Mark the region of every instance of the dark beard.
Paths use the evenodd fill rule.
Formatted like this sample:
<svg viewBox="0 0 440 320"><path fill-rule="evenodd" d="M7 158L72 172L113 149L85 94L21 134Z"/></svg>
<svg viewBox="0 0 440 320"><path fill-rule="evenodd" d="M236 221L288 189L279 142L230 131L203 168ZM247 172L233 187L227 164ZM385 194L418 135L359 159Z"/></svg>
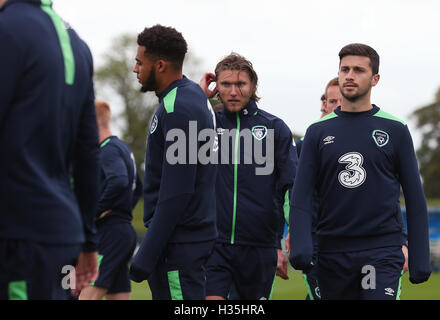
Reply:
<svg viewBox="0 0 440 320"><path fill-rule="evenodd" d="M156 83L155 70L153 66L151 69L148 77L145 84L141 87L140 91L144 93L150 91L155 91L157 86Z"/></svg>
<svg viewBox="0 0 440 320"><path fill-rule="evenodd" d="M350 96L345 95L342 87L340 90L340 91L343 97L348 101L353 103L355 102L366 95L369 91L371 88L371 86L365 90L365 91L357 93L357 94Z"/></svg>

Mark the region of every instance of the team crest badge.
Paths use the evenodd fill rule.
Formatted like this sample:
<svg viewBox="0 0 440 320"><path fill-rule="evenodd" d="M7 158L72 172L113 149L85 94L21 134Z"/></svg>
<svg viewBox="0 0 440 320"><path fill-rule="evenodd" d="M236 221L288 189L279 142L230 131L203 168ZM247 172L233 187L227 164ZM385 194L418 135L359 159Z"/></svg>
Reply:
<svg viewBox="0 0 440 320"><path fill-rule="evenodd" d="M153 134L157 128L158 124L158 120L157 115L154 115L154 116L151 123L150 130L150 134Z"/></svg>
<svg viewBox="0 0 440 320"><path fill-rule="evenodd" d="M258 140L261 140L265 138L267 134L267 127L261 125L259 126L254 126L251 131L252 131L252 135Z"/></svg>
<svg viewBox="0 0 440 320"><path fill-rule="evenodd" d="M384 147L389 141L389 135L385 131L379 130L374 130L372 134L373 139L378 147Z"/></svg>

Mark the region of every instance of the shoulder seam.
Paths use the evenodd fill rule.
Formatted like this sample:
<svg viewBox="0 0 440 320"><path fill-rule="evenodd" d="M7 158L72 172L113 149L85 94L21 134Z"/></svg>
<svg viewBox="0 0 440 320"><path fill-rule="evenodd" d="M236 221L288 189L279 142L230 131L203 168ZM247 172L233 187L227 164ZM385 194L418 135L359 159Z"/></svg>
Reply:
<svg viewBox="0 0 440 320"><path fill-rule="evenodd" d="M260 116L265 119L269 121L271 121L268 116L266 111L262 110L263 109L259 109L255 111L253 115L254 116Z"/></svg>
<svg viewBox="0 0 440 320"><path fill-rule="evenodd" d="M173 113L174 111L174 107L177 94L177 91L178 87L177 87L173 89L163 98L164 107L167 113Z"/></svg>
<svg viewBox="0 0 440 320"><path fill-rule="evenodd" d="M384 111L380 109L380 110L373 115L373 116L382 118L394 121L399 122L405 126L406 126L406 122Z"/></svg>
<svg viewBox="0 0 440 320"><path fill-rule="evenodd" d="M102 142L101 142L99 146L101 147L99 148L102 148L107 145L108 145L108 144L111 140L110 136L109 138L106 139Z"/></svg>
<svg viewBox="0 0 440 320"><path fill-rule="evenodd" d="M331 113L315 121L310 125L312 125L316 123L322 122L328 120L335 118L336 118L339 116L334 112Z"/></svg>

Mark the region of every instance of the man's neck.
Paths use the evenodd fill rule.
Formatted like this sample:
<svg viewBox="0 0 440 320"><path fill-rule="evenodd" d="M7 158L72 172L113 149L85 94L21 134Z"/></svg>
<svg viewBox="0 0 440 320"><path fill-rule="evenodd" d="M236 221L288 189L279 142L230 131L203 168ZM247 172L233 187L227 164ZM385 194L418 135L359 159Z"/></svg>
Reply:
<svg viewBox="0 0 440 320"><path fill-rule="evenodd" d="M108 128L99 128L99 143L101 143L106 139L111 136L112 136L112 133L110 129Z"/></svg>
<svg viewBox="0 0 440 320"><path fill-rule="evenodd" d="M341 105L341 111L348 112L362 112L367 111L372 109L373 107L370 100L370 95L368 94L355 101L350 101L344 97L342 98Z"/></svg>
<svg viewBox="0 0 440 320"><path fill-rule="evenodd" d="M168 88L172 83L178 80L182 80L183 79L183 75L181 71L180 72L171 74L163 78L162 81L158 81L158 86L155 92L156 94L157 95L158 95Z"/></svg>

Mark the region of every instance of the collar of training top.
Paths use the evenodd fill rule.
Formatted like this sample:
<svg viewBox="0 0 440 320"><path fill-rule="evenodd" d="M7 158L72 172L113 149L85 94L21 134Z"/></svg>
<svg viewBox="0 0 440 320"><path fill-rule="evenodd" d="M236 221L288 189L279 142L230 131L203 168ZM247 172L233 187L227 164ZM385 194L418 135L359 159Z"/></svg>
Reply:
<svg viewBox="0 0 440 320"><path fill-rule="evenodd" d="M346 117L357 117L370 116L376 114L379 110L380 108L374 104L372 104L372 108L366 111L356 112L341 111L341 106L338 106L334 111L336 115Z"/></svg>
<svg viewBox="0 0 440 320"><path fill-rule="evenodd" d="M52 1L50 0L7 0L5 4L0 8L0 11L2 11L7 7L14 4L19 3L24 3L22 2L29 3L39 6L44 5L52 7Z"/></svg>
<svg viewBox="0 0 440 320"><path fill-rule="evenodd" d="M156 94L159 99L160 103L166 95L175 88L183 85L189 81L187 77L184 75L183 74L183 78L178 80L176 80L169 85L166 89L158 94Z"/></svg>

